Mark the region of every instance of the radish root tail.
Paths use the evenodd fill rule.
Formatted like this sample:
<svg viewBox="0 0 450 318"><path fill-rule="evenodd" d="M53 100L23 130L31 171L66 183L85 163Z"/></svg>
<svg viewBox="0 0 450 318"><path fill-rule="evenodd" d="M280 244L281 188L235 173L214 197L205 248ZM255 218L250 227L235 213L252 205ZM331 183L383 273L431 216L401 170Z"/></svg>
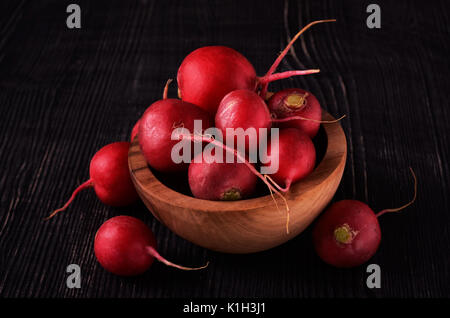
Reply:
<svg viewBox="0 0 450 318"><path fill-rule="evenodd" d="M291 181L288 180L287 179L285 188L283 188L274 181L270 176L266 175L265 174L265 178L266 178L280 191L285 193L288 192L291 185ZM282 197L285 202L286 206L287 217L286 220L286 233L289 234L289 228L290 214L290 210L286 200L283 195Z"/></svg>
<svg viewBox="0 0 450 318"><path fill-rule="evenodd" d="M409 168L414 180L414 192L413 199L409 202L402 206L398 208L389 209L385 209L381 211L376 214L376 217L380 217L382 215L386 213L395 212L397 212L406 208L415 202L417 195L417 178L412 168L410 166Z"/></svg>
<svg viewBox="0 0 450 318"><path fill-rule="evenodd" d="M280 210L277 202L273 194L273 192L271 188L272 187L268 187L268 188L270 192L271 197L275 204L278 211L280 212ZM268 177L267 175L263 175L265 176L263 177L267 179Z"/></svg>
<svg viewBox="0 0 450 318"><path fill-rule="evenodd" d="M88 180L75 189L70 198L65 204L64 206L58 209L53 211L49 216L44 219L45 221L50 219L56 215L58 213L65 210L70 205L77 195L80 192L88 188L93 187L94 184L92 179L90 179Z"/></svg>
<svg viewBox="0 0 450 318"><path fill-rule="evenodd" d="M277 184L270 176L266 175L267 179L279 190L283 192L288 192L290 187L291 183L290 181L286 182L286 187L284 188Z"/></svg>
<svg viewBox="0 0 450 318"><path fill-rule="evenodd" d="M146 249L148 253L162 263L168 266L169 266L183 270L191 271L192 270L200 270L206 268L209 264L209 260L204 266L198 267L193 267L195 268L181 266L173 263L169 261L164 258L151 246L147 246Z"/></svg>

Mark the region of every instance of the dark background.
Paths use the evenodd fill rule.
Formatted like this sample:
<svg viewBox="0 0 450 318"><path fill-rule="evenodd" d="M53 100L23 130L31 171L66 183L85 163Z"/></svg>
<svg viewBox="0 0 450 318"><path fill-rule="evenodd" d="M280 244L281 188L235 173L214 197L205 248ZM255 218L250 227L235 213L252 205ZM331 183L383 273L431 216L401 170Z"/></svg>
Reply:
<svg viewBox="0 0 450 318"><path fill-rule="evenodd" d="M449 165L450 34L448 1L376 1L381 7L382 29L367 29L366 24L366 6L373 1L127 1L73 1L81 6L82 30L66 28L66 1L1 1L0 5L0 201L0 296L7 297L444 297L450 296ZM178 237L154 219L141 203L123 210L104 206L91 190L80 195L67 212L46 223L42 219L67 199L75 187L88 178L89 159L100 148L110 142L128 140L131 128L147 107L160 97L166 78L174 78L183 57L195 48L215 44L231 46L244 54L262 76L293 34L311 20L336 17L338 23L318 25L307 31L281 65L280 71L296 68L321 68L321 74L286 80L271 85L272 90L288 87L303 87L317 96L323 107L336 116L348 114L342 124L347 135L349 153L344 176L334 200L349 198L365 201L376 211L401 205L412 197L412 180L407 166L413 167L419 179L418 199L414 205L398 214L387 214L380 219L383 236L379 250L369 263L380 264L382 272L381 289L371 290L366 287L366 266L350 269L335 269L323 263L314 253L310 228L290 242L268 251L250 255L228 255L205 250ZM105 220L119 214L134 215L149 224L156 235L160 252L169 259L188 266L211 262L207 270L184 273L156 262L146 274L133 278L122 278L109 274L99 266L92 251L95 232ZM72 263L80 264L82 272L82 289L67 289L65 267ZM176 84L169 92L176 97Z"/></svg>

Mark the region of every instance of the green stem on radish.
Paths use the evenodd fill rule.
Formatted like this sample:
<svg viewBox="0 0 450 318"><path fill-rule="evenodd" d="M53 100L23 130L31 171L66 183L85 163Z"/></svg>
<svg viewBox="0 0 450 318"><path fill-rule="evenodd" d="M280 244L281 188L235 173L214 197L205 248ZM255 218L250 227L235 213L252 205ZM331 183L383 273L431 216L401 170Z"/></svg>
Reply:
<svg viewBox="0 0 450 318"><path fill-rule="evenodd" d="M356 236L358 233L358 231L353 231L347 223L344 223L344 224L338 227L334 230L334 235L335 239L338 243L345 244L350 244Z"/></svg>

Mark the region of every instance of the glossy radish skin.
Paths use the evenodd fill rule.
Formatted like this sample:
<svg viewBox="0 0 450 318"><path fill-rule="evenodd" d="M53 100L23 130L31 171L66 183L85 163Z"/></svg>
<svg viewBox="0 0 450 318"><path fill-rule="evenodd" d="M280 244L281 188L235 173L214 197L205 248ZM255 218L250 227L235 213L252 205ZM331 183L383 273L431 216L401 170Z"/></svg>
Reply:
<svg viewBox="0 0 450 318"><path fill-rule="evenodd" d="M185 57L178 71L177 78L180 98L187 102L197 105L208 112L213 116L216 112L218 106L223 97L228 93L234 90L241 89L256 90L257 78L255 70L252 65L242 54L231 48L223 46L208 46L197 49Z"/></svg>
<svg viewBox="0 0 450 318"><path fill-rule="evenodd" d="M278 147L278 152L272 151L272 149L276 149L272 143L269 143L267 152L270 160L278 160L279 166L278 171L270 176L277 183L281 186L284 185L284 191L288 190L291 184L300 180L312 172L315 166L316 154L314 145L308 135L296 128L287 128L279 130ZM269 165L268 163L263 165Z"/></svg>
<svg viewBox="0 0 450 318"><path fill-rule="evenodd" d="M156 247L156 241L154 236L150 229L140 220L129 216L117 216L106 221L99 229L95 237L94 249L97 259L103 268L114 274L124 276L132 276L141 274L147 270L153 263L154 257L146 251L146 246Z"/></svg>
<svg viewBox="0 0 450 318"><path fill-rule="evenodd" d="M130 205L138 199L138 196L130 176L128 165L128 153L130 142L117 142L108 145L100 149L93 157L90 164L90 175L96 195L104 204L117 207Z"/></svg>
<svg viewBox="0 0 450 318"><path fill-rule="evenodd" d="M136 218L122 215L109 219L100 227L95 236L94 249L95 255L101 266L111 273L122 276L132 276L141 274L147 270L152 264L155 258L159 261L166 265L183 270L198 270L207 267L208 263L204 266L194 268L181 266L173 263L167 260L156 251L156 241L154 236L150 229L143 222Z"/></svg>
<svg viewBox="0 0 450 318"><path fill-rule="evenodd" d="M190 53L183 61L178 71L177 78L179 90L179 97L188 102L195 104L204 109L214 116L220 102L225 95L234 90L243 89L254 91L260 91L260 95L266 97L268 83L293 76L313 74L321 71L317 69L307 70L294 70L281 73L274 73L280 63L299 36L312 26L320 23L331 22L335 22L334 18L328 20L320 20L311 22L297 33L276 59L264 77L258 77L252 64L241 54L233 49L223 46L209 46L200 48Z"/></svg>
<svg viewBox="0 0 450 318"><path fill-rule="evenodd" d="M134 138L136 137L138 133L140 120L139 119L133 127L131 133L130 141L133 142Z"/></svg>
<svg viewBox="0 0 450 318"><path fill-rule="evenodd" d="M249 146L249 136L245 137L246 150L254 151L258 147L259 137L259 128L266 128L268 134L270 133L271 121L271 116L266 104L260 96L254 92L249 90L236 90L227 94L220 103L215 118L215 124L218 129L220 129L224 137L224 143L226 140L226 129L231 128L236 129L241 127L244 131L249 128L255 128L257 133L257 141L254 148L250 149ZM237 147L237 137L235 137L234 147Z"/></svg>
<svg viewBox="0 0 450 318"><path fill-rule="evenodd" d="M353 200L343 200L333 204L321 215L316 224L313 231L313 239L316 252L322 260L331 265L337 267L353 267L358 266L368 261L376 252L380 243L381 237L381 232L378 220L376 215L369 206L359 201Z"/></svg>
<svg viewBox="0 0 450 318"><path fill-rule="evenodd" d="M171 140L172 131L176 128L183 127L194 133L194 120L201 120L203 129L210 128L210 123L209 114L195 105L176 99L165 99L153 103L145 112L141 118L138 131L140 148L149 165L153 168L162 172L174 172L186 170L188 167L188 163L174 163L171 157L171 152L174 145L179 142L176 140Z"/></svg>
<svg viewBox="0 0 450 318"><path fill-rule="evenodd" d="M299 88L289 88L276 93L268 100L268 106L271 113L274 118L281 119L296 116L300 116L307 119L313 119L311 120L302 120L300 119L277 123L280 128L297 128L303 131L312 139L317 133L320 127L320 122L322 115L322 110L320 104L315 96L309 92Z"/></svg>
<svg viewBox="0 0 450 318"><path fill-rule="evenodd" d="M104 204L117 207L126 206L131 204L138 200L138 195L131 179L128 167L128 153L130 142L116 142L105 146L98 151L92 158L90 164L90 179L86 181L78 187L75 190L64 206L52 212L46 219L49 219L58 213L65 210L73 201L80 191L93 187L97 196Z"/></svg>
<svg viewBox="0 0 450 318"><path fill-rule="evenodd" d="M225 153L222 163L215 162L213 154L209 152L203 152L203 154L197 154L198 158L203 155L201 162L195 158L189 167L188 174L190 188L194 196L197 198L208 200L237 200L249 197L254 192L257 181L257 176L243 163L234 162L230 163L225 163Z"/></svg>

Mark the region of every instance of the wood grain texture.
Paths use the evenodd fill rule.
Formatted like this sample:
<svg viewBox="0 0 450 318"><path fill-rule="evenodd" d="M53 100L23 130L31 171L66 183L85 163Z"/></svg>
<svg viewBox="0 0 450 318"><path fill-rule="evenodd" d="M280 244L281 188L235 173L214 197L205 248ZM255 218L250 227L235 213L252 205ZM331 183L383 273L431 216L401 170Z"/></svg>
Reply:
<svg viewBox="0 0 450 318"><path fill-rule="evenodd" d="M382 29L370 30L365 25L367 1L264 1L183 1L179 0L159 1L75 1L82 7L82 30L69 30L65 25L67 0L11 1L1 0L0 7L0 161L3 168L0 177L0 297L296 297L450 297L450 258L447 251L450 244L449 164L450 154L449 23L450 7L448 1L377 1L382 10ZM298 86L311 91L333 116L348 115L342 124L347 137L348 156L342 182L333 200L348 198L366 201L374 210L397 206L409 200L412 190L408 166L413 167L418 177L419 189L417 203L400 214L387 215L380 219L383 236L380 249L370 262L380 264L382 271L382 289L370 290L365 285L367 274L364 266L350 270L334 269L322 263L313 251L310 227L297 237L274 249L250 255L230 255L210 251L183 240L153 218L142 203L126 209L113 209L100 204L92 190L81 195L66 213L46 223L42 219L69 196L73 189L88 177L89 160L96 150L113 141L128 140L131 128L147 106L160 97L166 78L175 78L177 68L185 55L199 46L217 44L228 45L243 53L261 76L294 33L311 20L336 17L338 23L318 25L306 32L280 66L280 71L292 68L321 68L321 74L290 79L271 84L270 90ZM211 262L206 271L182 273L157 263L142 277L120 278L106 273L96 262L93 250L94 233L105 220L119 214L134 215L150 225L158 240L158 250L169 259L187 266ZM82 270L82 289L66 288L66 265L78 263ZM170 94L176 97L176 87L171 87Z"/></svg>
<svg viewBox="0 0 450 318"><path fill-rule="evenodd" d="M287 216L285 204L279 197L268 195L231 202L201 200L193 197L188 193L178 192L158 179L149 167L139 145L138 136L134 138L129 151L129 167L131 176L139 195L144 203L155 217L175 233L193 243L211 250L228 253L251 253L263 251L277 246L299 235L320 213L328 204L334 195L341 180L346 161L347 151L346 137L339 123L323 124L324 133L321 142L326 150L316 167L308 176L292 185L289 191L284 196L290 211L288 225L289 233L287 233ZM323 113L322 118L327 121L336 120L329 113ZM175 176L175 182L179 182L180 176Z"/></svg>

